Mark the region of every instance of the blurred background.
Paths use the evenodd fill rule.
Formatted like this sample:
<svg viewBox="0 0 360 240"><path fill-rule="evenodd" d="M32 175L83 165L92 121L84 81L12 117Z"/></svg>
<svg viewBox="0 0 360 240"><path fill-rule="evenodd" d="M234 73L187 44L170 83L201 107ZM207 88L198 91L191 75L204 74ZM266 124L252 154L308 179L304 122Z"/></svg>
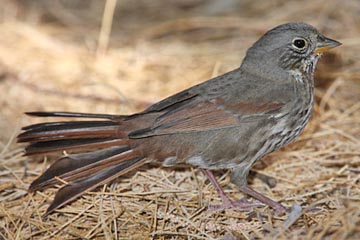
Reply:
<svg viewBox="0 0 360 240"><path fill-rule="evenodd" d="M288 147L286 158L276 155L276 159L284 159L281 166L289 165L287 169L268 165L269 173L283 179L300 179L295 182L281 185L277 193L281 196L300 195L305 188L300 182L308 187L315 186L319 179L331 179L335 181L328 196L334 197L340 182L349 190L340 192L358 203L359 194L358 184L360 132L360 0L309 0L299 1L277 0L269 1L251 0L79 0L0 0L0 192L0 216L6 227L1 236L11 239L11 231L26 234L34 231L41 236L59 236L55 230L40 230L46 227L54 229L67 222L67 218L44 224L33 212L26 215L26 220L16 215L24 200L36 206L45 195L37 195L39 200L31 202L26 194L26 189L30 181L46 167L38 161L21 157L22 147L13 140L22 126L40 121L23 115L26 111L63 111L126 114L141 110L153 103L190 86L226 72L239 66L247 48L269 29L286 22L301 21L311 24L327 36L342 42L342 46L325 54L319 62L316 74L316 104L313 118L301 141ZM296 234L307 234L308 239L316 235L319 239L329 233L333 237L356 239L351 233L359 230L358 220L347 218L360 213L360 208L342 204L337 200L338 205L325 204L322 214L303 219L309 230L304 232L301 223L293 236L289 233L283 239L296 239ZM223 235L228 226L236 226L237 217L228 217L217 225L225 228L204 228L210 235L192 229L193 236L201 236L205 239ZM137 218L148 216L147 220L133 230L153 233L159 230L150 228L155 220L144 210ZM87 234L105 237L82 226L85 233L66 228L71 236L83 236ZM242 232L252 232L259 224L242 228ZM323 201L324 195L314 195L310 202ZM308 160L306 169L299 165L292 165L296 162ZM33 170L30 178L24 173L25 169ZM330 219L344 219L340 225ZM154 179L160 176L157 172L153 174ZM344 226L334 229L326 226ZM17 221L25 224L18 228ZM321 165L313 159L324 161ZM47 198L52 198L53 191Z"/></svg>

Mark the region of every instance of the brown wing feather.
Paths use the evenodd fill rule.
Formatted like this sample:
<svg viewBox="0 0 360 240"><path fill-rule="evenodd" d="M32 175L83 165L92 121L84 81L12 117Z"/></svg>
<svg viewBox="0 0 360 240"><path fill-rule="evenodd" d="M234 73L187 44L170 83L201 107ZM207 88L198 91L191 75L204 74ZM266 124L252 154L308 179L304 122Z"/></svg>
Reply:
<svg viewBox="0 0 360 240"><path fill-rule="evenodd" d="M194 101L180 108L165 113L159 117L151 128L143 129L130 133L130 138L137 138L158 135L189 132L194 131L202 131L218 129L235 126L241 124L242 119L246 118L248 122L250 117L262 115L262 117L267 117L281 108L285 104L281 103L254 104L256 103L241 103L234 105L228 104L224 105L222 99L218 98L211 101L206 101L200 102Z"/></svg>
<svg viewBox="0 0 360 240"><path fill-rule="evenodd" d="M226 112L223 108L211 102L203 102L189 108L189 106L166 116L167 117L160 118L155 124L153 128L158 133L164 134L176 132L199 131L203 131L211 129L215 129L232 126L239 125L238 117L230 112Z"/></svg>

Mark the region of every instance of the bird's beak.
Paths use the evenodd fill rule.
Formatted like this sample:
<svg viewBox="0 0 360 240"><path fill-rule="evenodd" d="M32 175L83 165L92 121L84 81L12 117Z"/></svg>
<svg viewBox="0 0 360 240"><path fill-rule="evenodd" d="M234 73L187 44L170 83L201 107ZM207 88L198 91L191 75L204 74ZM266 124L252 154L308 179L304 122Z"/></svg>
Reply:
<svg viewBox="0 0 360 240"><path fill-rule="evenodd" d="M321 41L318 41L316 48L314 51L315 54L320 54L338 46L339 46L343 44L335 40L322 36L320 40Z"/></svg>

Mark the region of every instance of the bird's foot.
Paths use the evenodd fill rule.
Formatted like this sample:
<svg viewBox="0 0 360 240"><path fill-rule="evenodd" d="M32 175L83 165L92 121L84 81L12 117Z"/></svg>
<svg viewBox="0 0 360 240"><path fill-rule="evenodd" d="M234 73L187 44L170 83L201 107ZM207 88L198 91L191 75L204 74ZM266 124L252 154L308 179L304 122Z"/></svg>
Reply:
<svg viewBox="0 0 360 240"><path fill-rule="evenodd" d="M256 191L249 187L250 186L245 185L245 186L238 187L241 191L267 205L274 209L276 214L282 214L288 212L288 209L281 204L271 199Z"/></svg>

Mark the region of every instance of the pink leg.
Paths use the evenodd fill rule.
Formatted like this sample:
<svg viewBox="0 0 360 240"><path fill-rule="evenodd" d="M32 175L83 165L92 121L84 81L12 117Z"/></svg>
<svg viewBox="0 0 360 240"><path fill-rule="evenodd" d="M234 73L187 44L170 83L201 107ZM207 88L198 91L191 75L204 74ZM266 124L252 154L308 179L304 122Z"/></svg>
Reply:
<svg viewBox="0 0 360 240"><path fill-rule="evenodd" d="M250 202L245 199L238 201L232 201L225 193L213 174L210 170L203 169L202 171L208 178L215 188L218 194L221 198L222 200L222 204L220 205L212 205L208 206L208 209L212 211L221 210L232 208L239 209L245 211L249 211L253 209L255 207L263 206L262 204L258 202L256 203Z"/></svg>
<svg viewBox="0 0 360 240"><path fill-rule="evenodd" d="M244 185L246 186L239 187L240 190L250 196L271 207L276 210L276 212L280 213L282 212L286 212L286 208L281 204L271 199L256 191L249 187L250 186Z"/></svg>

